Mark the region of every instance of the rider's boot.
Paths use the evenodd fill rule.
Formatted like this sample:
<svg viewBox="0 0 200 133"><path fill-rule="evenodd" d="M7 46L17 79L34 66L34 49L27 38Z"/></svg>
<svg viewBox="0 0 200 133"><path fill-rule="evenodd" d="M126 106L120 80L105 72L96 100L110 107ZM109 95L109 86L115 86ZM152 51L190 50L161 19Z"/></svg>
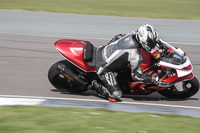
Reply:
<svg viewBox="0 0 200 133"><path fill-rule="evenodd" d="M116 74L112 72L107 72L103 74L100 76L100 78L103 82L106 87L110 93L111 94L109 98L109 101L111 101L115 100L120 101L121 95L122 97L122 92L119 86L116 78Z"/></svg>
<svg viewBox="0 0 200 133"><path fill-rule="evenodd" d="M110 86L107 82L103 81L105 85L104 87L103 85L99 83L95 80L95 81L92 82L92 85L95 90L96 90L99 95L100 96L110 101L111 102L115 102L120 101L121 96L122 94L121 90L117 89L115 89L119 87L115 85L114 86Z"/></svg>
<svg viewBox="0 0 200 133"><path fill-rule="evenodd" d="M92 82L92 87L95 89L99 96L107 99L108 96L109 98L110 94L107 88L103 86L103 85L99 83L95 80Z"/></svg>

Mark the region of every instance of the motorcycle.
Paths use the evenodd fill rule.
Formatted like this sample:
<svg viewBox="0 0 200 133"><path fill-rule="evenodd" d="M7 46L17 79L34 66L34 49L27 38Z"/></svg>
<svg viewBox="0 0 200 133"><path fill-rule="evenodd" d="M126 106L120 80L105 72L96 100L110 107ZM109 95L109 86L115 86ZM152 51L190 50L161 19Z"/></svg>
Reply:
<svg viewBox="0 0 200 133"><path fill-rule="evenodd" d="M129 65L124 68L115 71L116 77L123 94L140 95L145 95L157 92L164 96L168 98L183 99L188 98L194 95L198 92L199 88L199 82L192 72L193 68L191 63L187 55L179 48L166 43L166 45L159 48L150 53L149 53L142 49L140 50L143 60L141 64L141 68L143 72L151 75L159 77L159 81L155 84L151 84L143 82L134 81L131 76L131 70ZM65 57L65 60L59 61L51 66L48 72L48 78L51 84L57 89L62 92L75 93L81 93L88 90L92 90L92 81L96 80L100 83L104 84L103 83L98 76L95 71L95 63L99 60L96 60L96 47L88 41L82 40L66 39L59 40L54 44L58 52Z"/></svg>

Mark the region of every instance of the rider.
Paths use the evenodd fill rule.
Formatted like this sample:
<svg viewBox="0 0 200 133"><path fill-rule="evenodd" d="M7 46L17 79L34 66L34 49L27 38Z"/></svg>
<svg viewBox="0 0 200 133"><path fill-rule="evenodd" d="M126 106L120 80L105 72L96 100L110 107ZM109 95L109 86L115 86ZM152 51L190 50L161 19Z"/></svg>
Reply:
<svg viewBox="0 0 200 133"><path fill-rule="evenodd" d="M93 86L100 95L104 97L109 99L109 101L116 100L120 100L122 93L117 81L116 78L117 73L115 73L115 70L122 68L128 65L132 66L131 67L131 73L133 80L148 83L155 83L159 80L158 79L157 77L153 77L149 75L142 72L141 67L142 57L140 53L140 49L143 48L145 51L150 52L155 47L159 40L158 37L158 33L156 29L152 26L148 24L143 24L145 25L140 26L137 31L126 35L120 34L116 36L106 45L99 47L97 50L96 61L97 59L96 67L96 71L101 80L103 81L103 85L95 80L92 83Z"/></svg>

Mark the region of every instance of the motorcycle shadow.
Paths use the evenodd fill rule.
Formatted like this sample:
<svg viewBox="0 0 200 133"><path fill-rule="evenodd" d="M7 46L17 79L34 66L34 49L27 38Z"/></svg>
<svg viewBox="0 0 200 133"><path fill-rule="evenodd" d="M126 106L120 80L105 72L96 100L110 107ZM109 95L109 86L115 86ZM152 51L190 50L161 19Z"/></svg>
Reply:
<svg viewBox="0 0 200 133"><path fill-rule="evenodd" d="M149 95L132 95L124 94L121 99L123 101L130 101L131 98L134 101L181 101L200 100L197 98L193 98L181 99L177 99L167 98L163 96L158 93L154 92L156 93L153 93ZM101 97L94 91L91 91L91 90L81 93L74 93L62 92L56 89L53 89L50 91L58 93L65 95L78 96L84 96L84 97L88 96L86 97L90 96L95 97L101 99L105 99Z"/></svg>
<svg viewBox="0 0 200 133"><path fill-rule="evenodd" d="M53 89L50 91L54 92L67 95L71 95L84 96L97 96L98 98L98 94L94 91L91 91L89 90L85 92L81 93L72 93L66 92L62 92L56 89Z"/></svg>
<svg viewBox="0 0 200 133"><path fill-rule="evenodd" d="M195 100L195 101L200 99L196 98L192 98L180 99L168 98L163 96L158 93L155 92L155 93L148 95L123 95L122 98L129 99L131 99L135 101L184 101Z"/></svg>

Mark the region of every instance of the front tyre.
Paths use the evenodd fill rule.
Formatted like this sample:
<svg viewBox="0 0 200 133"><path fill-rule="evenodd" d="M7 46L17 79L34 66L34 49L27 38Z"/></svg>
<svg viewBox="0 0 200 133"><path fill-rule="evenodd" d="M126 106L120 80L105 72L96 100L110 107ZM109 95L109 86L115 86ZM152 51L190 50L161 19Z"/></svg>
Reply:
<svg viewBox="0 0 200 133"><path fill-rule="evenodd" d="M62 92L77 93L81 93L87 90L88 89L86 89L82 86L81 86L75 82L74 81L72 78L64 74L59 72L58 69L58 64L60 63L65 65L66 66L72 71L77 74L78 74L77 70L71 63L66 60L62 60L56 63L51 66L48 72L48 78L51 84L57 89Z"/></svg>
<svg viewBox="0 0 200 133"><path fill-rule="evenodd" d="M186 81L182 81L183 88L184 90L182 91L178 91L175 86L173 86L169 88L167 88L163 90L159 91L160 94L168 98L179 99L183 99L188 98L196 94L199 90L199 82L197 78L195 76L193 79Z"/></svg>

